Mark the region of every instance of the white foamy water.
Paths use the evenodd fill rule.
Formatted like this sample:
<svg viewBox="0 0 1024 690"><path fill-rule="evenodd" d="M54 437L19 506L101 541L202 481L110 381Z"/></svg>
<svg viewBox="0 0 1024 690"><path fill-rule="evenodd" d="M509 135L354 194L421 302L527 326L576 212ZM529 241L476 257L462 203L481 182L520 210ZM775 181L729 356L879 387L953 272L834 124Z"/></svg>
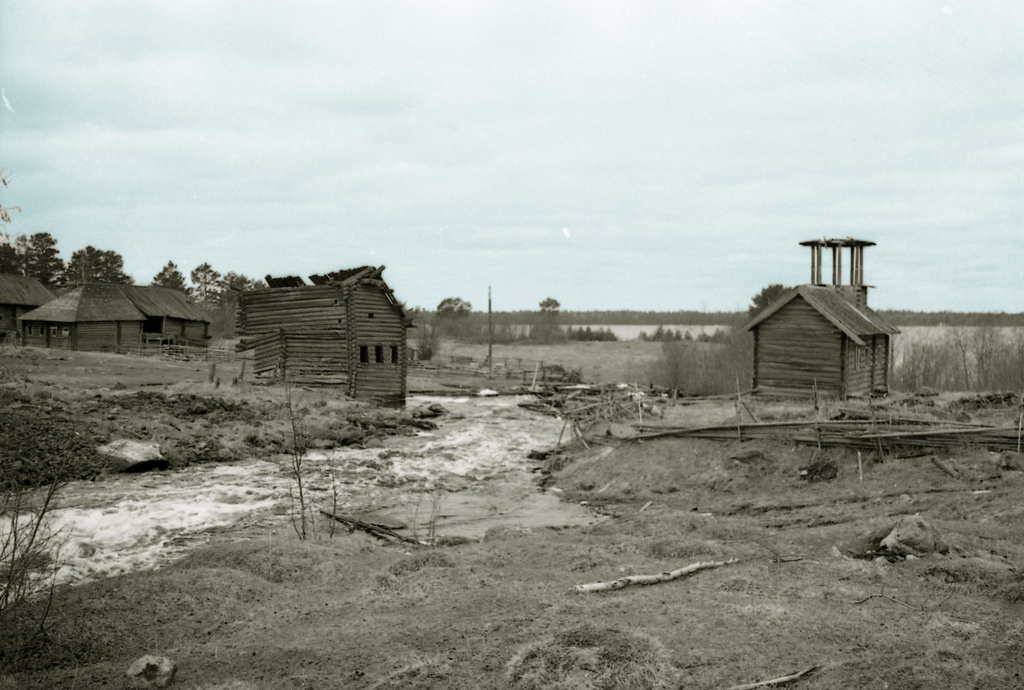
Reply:
<svg viewBox="0 0 1024 690"><path fill-rule="evenodd" d="M75 582L163 565L206 541L212 533L245 525L276 525L287 519L292 487L284 455L280 464L264 460L249 460L238 463L196 466L179 471L113 476L100 482L74 482L61 492L51 527L61 532L63 565L57 577L61 582ZM473 484L512 472L524 473L533 463L525 457L530 450L552 447L562 427L561 420L528 412L517 405L527 397L445 398L410 398L409 407L432 403L442 404L451 414L435 419L440 428L414 437L389 438L384 449L347 449L311 452L305 460L304 478L313 502L327 506L337 500L338 508L400 502L397 494L438 489L472 490Z"/></svg>

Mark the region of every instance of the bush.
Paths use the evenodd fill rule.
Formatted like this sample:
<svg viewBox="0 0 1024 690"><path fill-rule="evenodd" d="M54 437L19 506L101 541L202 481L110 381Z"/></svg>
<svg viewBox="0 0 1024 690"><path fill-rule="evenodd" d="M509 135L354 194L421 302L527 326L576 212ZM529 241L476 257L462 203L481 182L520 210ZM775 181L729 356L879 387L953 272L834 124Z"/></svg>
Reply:
<svg viewBox="0 0 1024 690"><path fill-rule="evenodd" d="M973 328L953 327L935 332L935 336L926 340L914 340L900 347L898 339L893 375L893 389L916 391L926 387L946 391L967 391L1024 390L1024 329L1009 330L986 326Z"/></svg>
<svg viewBox="0 0 1024 690"><path fill-rule="evenodd" d="M702 396L735 393L738 386L745 391L749 386L752 374L752 338L748 332L728 333L718 331L705 342L684 340L663 342L661 356L650 365L648 373L650 381L656 385L688 394Z"/></svg>

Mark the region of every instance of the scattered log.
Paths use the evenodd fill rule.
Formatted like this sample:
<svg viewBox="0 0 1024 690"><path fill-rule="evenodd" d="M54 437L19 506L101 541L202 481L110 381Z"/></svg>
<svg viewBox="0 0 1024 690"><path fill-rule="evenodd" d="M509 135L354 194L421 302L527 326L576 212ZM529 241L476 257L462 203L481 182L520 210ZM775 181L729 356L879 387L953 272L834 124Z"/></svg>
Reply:
<svg viewBox="0 0 1024 690"><path fill-rule="evenodd" d="M355 529L359 529L381 539L388 539L416 545L429 545L424 542L399 534L393 530L386 527L365 522L353 517L331 512L321 508L320 513L327 517L347 525Z"/></svg>
<svg viewBox="0 0 1024 690"><path fill-rule="evenodd" d="M960 479L960 473L954 468L952 466L933 455L930 459L933 464L949 476L955 479Z"/></svg>
<svg viewBox="0 0 1024 690"><path fill-rule="evenodd" d="M809 676L816 671L820 667L814 666L790 675L780 677L755 683L732 686L727 690L753 690L757 688L768 687L776 687L784 685L800 680Z"/></svg>
<svg viewBox="0 0 1024 690"><path fill-rule="evenodd" d="M615 580L577 585L572 589L577 593L583 593L609 591L622 589L632 585L643 586L667 582L689 575L702 570L721 567L739 562L736 558L723 561L712 561L695 563L676 570L661 573L654 575L641 575L629 576Z"/></svg>

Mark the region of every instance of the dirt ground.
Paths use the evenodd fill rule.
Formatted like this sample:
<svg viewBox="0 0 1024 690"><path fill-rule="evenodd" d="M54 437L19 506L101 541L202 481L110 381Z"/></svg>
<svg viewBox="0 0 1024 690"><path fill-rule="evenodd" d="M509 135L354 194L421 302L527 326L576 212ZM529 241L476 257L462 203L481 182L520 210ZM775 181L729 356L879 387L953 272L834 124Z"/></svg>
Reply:
<svg viewBox="0 0 1024 690"><path fill-rule="evenodd" d="M670 438L642 441L605 439L548 456L532 494L493 483L505 512L481 535L469 528L458 545L428 548L383 542L357 529L300 542L286 526L223 534L171 565L58 590L52 602L44 636L32 634L42 603L24 610L0 632L0 688L123 687L128 664L144 653L166 655L178 663L176 688L725 688L817 668L792 688L1016 688L1024 686L1024 469L1020 457L966 445L911 457L879 456L795 444L782 436L767 441L716 441ZM63 355L24 351L0 358L4 413L43 410L50 420L68 420L98 442L124 432L180 447L178 466L279 453L289 445L287 408L282 391L209 381L209 365L105 355ZM376 443L392 438L415 445L401 413L386 413L334 399L307 399L303 419L322 446ZM875 403L877 414L1004 425L1016 425L1020 409L997 396L987 399L946 396L899 396ZM917 515L933 528L941 544L911 556L879 548L880 536ZM698 562L726 563L670 582L600 593L575 594L575 585L660 573ZM666 407L665 423L692 425L733 421L731 403L688 403ZM816 412L807 403L747 401L760 419L795 419L846 412L864 403L837 403ZM590 519L556 529L530 524L531 503L569 502ZM460 498L445 498L452 532L458 533ZM931 461L932 454L959 472L956 480ZM0 460L28 451L27 440ZM40 466L54 455L35 454Z"/></svg>

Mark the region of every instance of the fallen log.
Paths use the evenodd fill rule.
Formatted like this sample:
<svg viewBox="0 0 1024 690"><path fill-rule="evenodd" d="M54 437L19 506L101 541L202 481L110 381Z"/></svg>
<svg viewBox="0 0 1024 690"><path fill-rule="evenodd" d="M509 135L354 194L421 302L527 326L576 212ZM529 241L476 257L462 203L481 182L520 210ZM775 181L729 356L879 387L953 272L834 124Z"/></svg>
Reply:
<svg viewBox="0 0 1024 690"><path fill-rule="evenodd" d="M641 575L629 576L615 580L602 582L597 582L578 585L572 589L577 593L583 593L609 591L622 589L632 585L643 586L667 582L692 574L701 570L721 567L739 562L736 558L723 561L712 561L695 563L676 570L661 573L654 575Z"/></svg>
<svg viewBox="0 0 1024 690"><path fill-rule="evenodd" d="M960 479L960 473L955 468L939 459L937 456L932 455L930 459L933 464L949 476L955 479Z"/></svg>
<svg viewBox="0 0 1024 690"><path fill-rule="evenodd" d="M353 517L331 512L321 508L320 513L327 517L347 525L355 529L359 529L379 538L394 540L417 545L429 545L425 542L421 541L399 534L393 530L380 525L376 525L362 521Z"/></svg>
<svg viewBox="0 0 1024 690"><path fill-rule="evenodd" d="M802 671L789 675L773 679L750 684L732 686L727 690L753 690L757 688L768 687L776 687L797 681L807 677L819 669L816 665Z"/></svg>

